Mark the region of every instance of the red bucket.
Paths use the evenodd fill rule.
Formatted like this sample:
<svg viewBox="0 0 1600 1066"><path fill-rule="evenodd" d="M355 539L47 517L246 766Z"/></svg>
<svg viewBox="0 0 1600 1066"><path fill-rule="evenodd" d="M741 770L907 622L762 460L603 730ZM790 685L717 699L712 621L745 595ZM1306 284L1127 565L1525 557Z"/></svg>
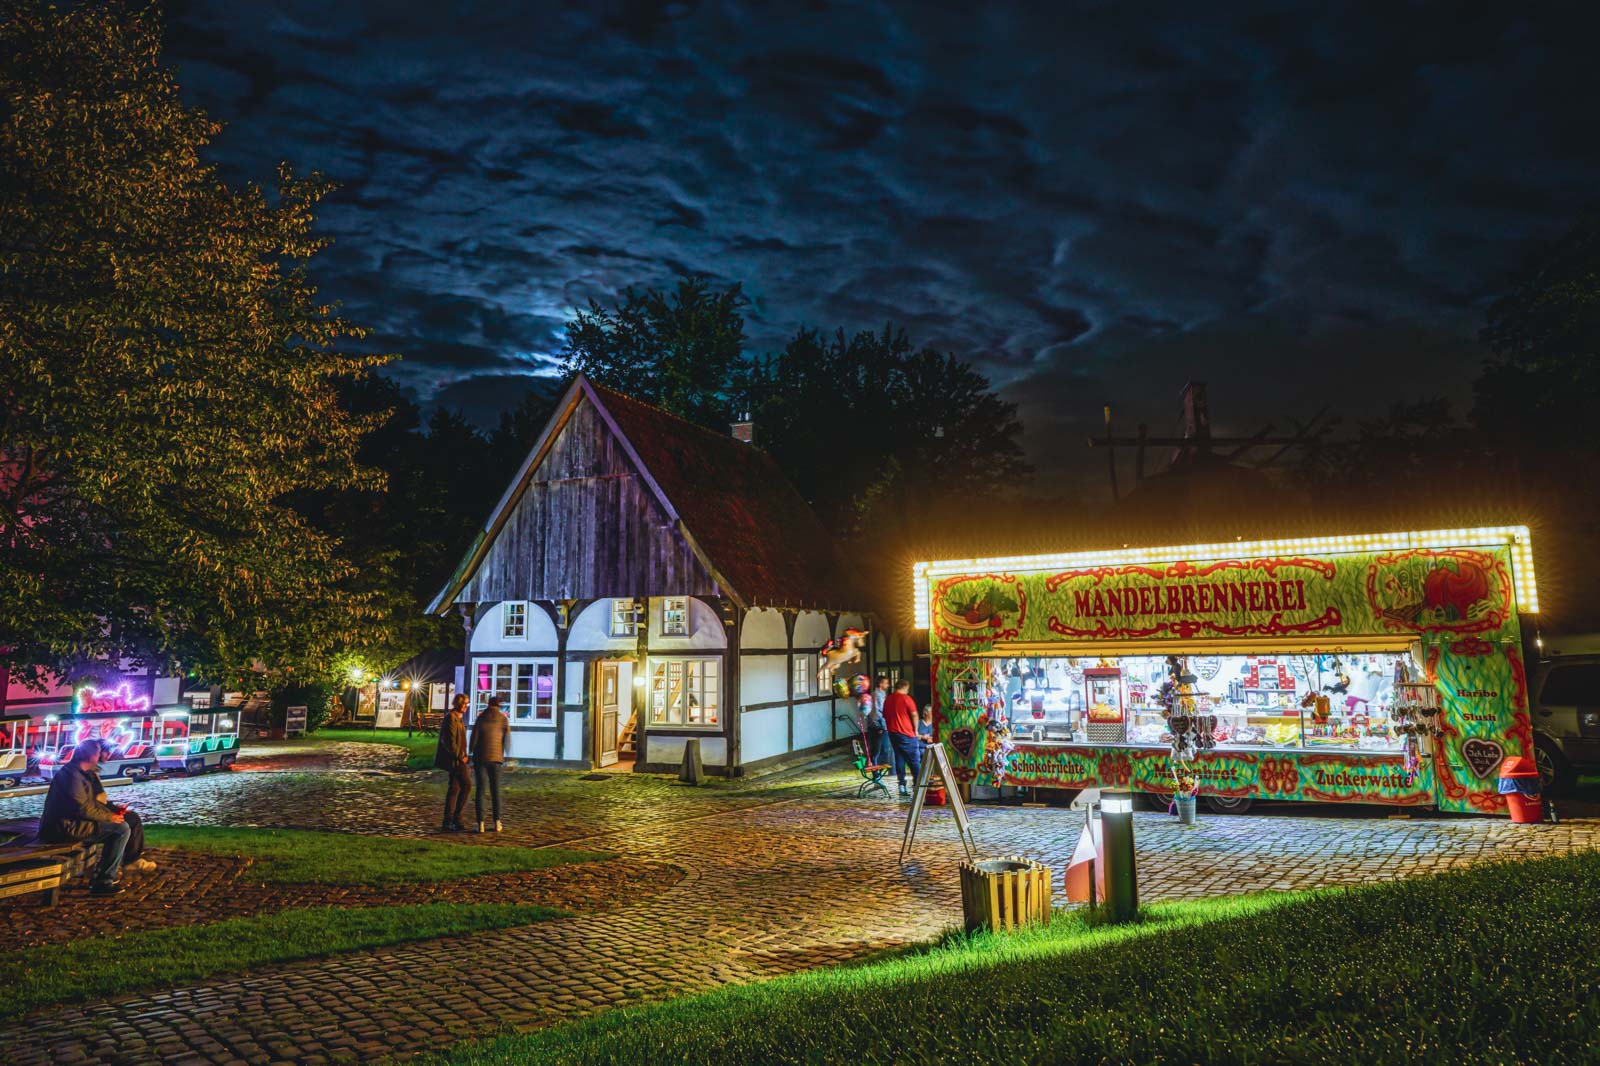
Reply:
<svg viewBox="0 0 1600 1066"><path fill-rule="evenodd" d="M947 797L945 788L941 787L931 787L927 790L926 799L927 805L934 806L944 806L947 802Z"/></svg>
<svg viewBox="0 0 1600 1066"><path fill-rule="evenodd" d="M1539 771L1533 759L1521 756L1504 759L1499 772L1498 792L1505 797L1511 821L1518 824L1534 824L1543 821L1543 803Z"/></svg>
<svg viewBox="0 0 1600 1066"><path fill-rule="evenodd" d="M1518 824L1535 824L1543 821L1543 802L1542 795L1527 796L1520 793L1506 794L1506 799L1511 821Z"/></svg>

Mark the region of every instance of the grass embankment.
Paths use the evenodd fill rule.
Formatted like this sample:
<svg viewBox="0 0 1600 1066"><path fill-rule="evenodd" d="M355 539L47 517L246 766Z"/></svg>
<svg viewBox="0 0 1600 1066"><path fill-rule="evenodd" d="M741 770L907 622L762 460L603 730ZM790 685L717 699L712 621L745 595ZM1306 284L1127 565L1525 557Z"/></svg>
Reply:
<svg viewBox="0 0 1600 1066"><path fill-rule="evenodd" d="M386 744L402 747L406 752L405 767L412 770L423 770L433 768L438 737L419 734L408 736L404 730L384 729L353 729L323 728L310 735L313 739L328 741Z"/></svg>
<svg viewBox="0 0 1600 1066"><path fill-rule="evenodd" d="M413 941L523 925L565 915L564 911L537 905L430 903L387 907L310 907L188 926L144 930L50 946L26 948L0 955L0 1019L15 1018L40 1007L188 983L255 967ZM253 859L251 873L266 882L359 885L435 882L612 858L606 853L480 846L447 842L295 830L152 826L146 832L148 845Z"/></svg>
<svg viewBox="0 0 1600 1066"><path fill-rule="evenodd" d="M381 837L302 830L221 828L181 826L154 826L147 828L147 845L251 858L251 874L263 881L339 885L429 882L527 870L614 858L610 853L547 849L481 846L444 840Z"/></svg>
<svg viewBox="0 0 1600 1066"><path fill-rule="evenodd" d="M824 970L653 1006L613 1011L570 1026L461 1046L435 1061L453 1064L566 1063L915 1063L1196 1062L1479 1063L1593 1061L1600 995L1600 852L1489 866L1417 880L1359 888L1151 907L1140 922L1119 927L1091 926L1075 914L1021 935L954 937L935 947L856 966Z"/></svg>
<svg viewBox="0 0 1600 1066"><path fill-rule="evenodd" d="M64 944L11 950L0 956L0 1019L14 1019L41 1007L195 982L215 975L242 972L259 965L305 959L423 939L511 927L563 916L564 912L534 905L441 903L379 908L304 908L201 925L139 931Z"/></svg>

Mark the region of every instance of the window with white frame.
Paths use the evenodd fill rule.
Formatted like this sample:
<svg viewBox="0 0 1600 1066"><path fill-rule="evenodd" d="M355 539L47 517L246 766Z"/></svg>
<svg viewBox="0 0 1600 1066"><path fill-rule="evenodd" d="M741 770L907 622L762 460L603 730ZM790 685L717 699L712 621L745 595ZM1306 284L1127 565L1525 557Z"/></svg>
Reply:
<svg viewBox="0 0 1600 1066"><path fill-rule="evenodd" d="M809 654L801 653L795 655L792 662L792 693L795 698L804 698L813 695L813 688L819 667L816 656Z"/></svg>
<svg viewBox="0 0 1600 1066"><path fill-rule="evenodd" d="M535 725L553 725L556 693L556 661L552 659L530 660L477 660L473 703L474 717L484 709L490 697L499 696L502 709L514 724Z"/></svg>
<svg viewBox="0 0 1600 1066"><path fill-rule="evenodd" d="M663 636L686 636L688 632L688 602L686 598L664 598L662 610L661 632Z"/></svg>
<svg viewBox="0 0 1600 1066"><path fill-rule="evenodd" d="M720 658L684 658L672 659L650 658L651 688L650 721L652 725L668 726L715 727L720 723Z"/></svg>
<svg viewBox="0 0 1600 1066"><path fill-rule="evenodd" d="M631 599L613 599L612 604L612 611L610 632L613 637L626 637L636 635L636 618L637 610L635 601Z"/></svg>
<svg viewBox="0 0 1600 1066"><path fill-rule="evenodd" d="M502 635L505 640L521 640L526 639L527 631L527 615L528 603L518 601L504 603L502 610Z"/></svg>

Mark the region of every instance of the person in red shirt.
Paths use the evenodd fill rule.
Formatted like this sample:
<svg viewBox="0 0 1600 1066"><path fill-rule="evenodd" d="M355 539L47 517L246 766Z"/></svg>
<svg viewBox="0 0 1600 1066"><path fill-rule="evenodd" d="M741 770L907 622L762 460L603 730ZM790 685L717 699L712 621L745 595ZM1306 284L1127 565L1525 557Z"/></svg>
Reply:
<svg viewBox="0 0 1600 1066"><path fill-rule="evenodd" d="M903 679L896 683L893 693L884 701L883 715L894 757L894 765L901 797L910 794L905 780L908 767L914 785L920 773L921 743L917 735L917 707L909 693L910 681Z"/></svg>

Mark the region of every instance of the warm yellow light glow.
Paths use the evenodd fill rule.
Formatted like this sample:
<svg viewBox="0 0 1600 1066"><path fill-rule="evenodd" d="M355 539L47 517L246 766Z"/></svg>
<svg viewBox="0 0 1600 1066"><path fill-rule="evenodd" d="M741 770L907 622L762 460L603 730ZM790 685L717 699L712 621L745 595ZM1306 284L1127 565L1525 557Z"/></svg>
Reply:
<svg viewBox="0 0 1600 1066"><path fill-rule="evenodd" d="M1200 563L1257 556L1313 556L1423 548L1510 547L1514 591L1518 608L1522 613L1539 613L1539 604L1530 537L1527 526L1498 526L1480 528L1329 536L1142 548L1133 548L1037 555L918 562L913 567L915 628L929 629L931 615L929 599L932 585L941 577L982 573L1020 573L1061 570L1088 566L1139 563L1168 564L1183 561Z"/></svg>

